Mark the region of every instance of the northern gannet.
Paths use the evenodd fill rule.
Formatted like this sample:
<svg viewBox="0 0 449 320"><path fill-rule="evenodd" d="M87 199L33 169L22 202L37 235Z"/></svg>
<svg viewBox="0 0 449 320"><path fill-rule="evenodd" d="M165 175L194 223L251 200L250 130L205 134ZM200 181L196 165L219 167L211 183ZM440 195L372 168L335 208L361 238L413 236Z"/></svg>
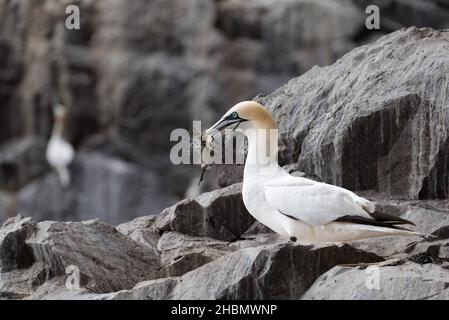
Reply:
<svg viewBox="0 0 449 320"><path fill-rule="evenodd" d="M49 164L55 169L59 176L61 184L65 187L70 184L70 174L68 168L74 157L74 150L71 144L63 138L63 133L65 125L67 111L65 106L64 106L56 102L53 108L54 114L54 123L51 136L46 151L46 157Z"/></svg>
<svg viewBox="0 0 449 320"><path fill-rule="evenodd" d="M248 137L248 153L244 169L243 188L243 201L250 214L256 219L283 237L305 244L321 244L345 242L367 238L387 236L425 236L421 234L396 226L400 224L413 224L412 222L384 213L375 214L376 210L375 204L344 188L300 177L294 177L289 174L278 165L277 156L277 125L268 110L258 103L251 101L245 101L234 106L215 124L205 132L210 144L216 134L226 128L243 132ZM272 132L276 133L274 138Z"/></svg>

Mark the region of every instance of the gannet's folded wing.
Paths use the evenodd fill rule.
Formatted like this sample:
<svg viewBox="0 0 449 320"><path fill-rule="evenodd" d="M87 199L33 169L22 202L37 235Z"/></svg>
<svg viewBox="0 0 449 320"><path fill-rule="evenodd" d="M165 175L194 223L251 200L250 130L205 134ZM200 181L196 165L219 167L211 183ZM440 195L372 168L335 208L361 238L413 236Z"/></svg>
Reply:
<svg viewBox="0 0 449 320"><path fill-rule="evenodd" d="M373 218L368 214L375 211L374 204L367 200L356 195L348 190L331 185L316 182L306 179L291 178L283 186L279 183L271 184L264 187L264 192L266 199L271 206L283 214L302 221L312 225L322 225L338 219L345 216L359 216L367 218ZM293 183L296 179L297 183ZM310 183L305 182L310 181Z"/></svg>

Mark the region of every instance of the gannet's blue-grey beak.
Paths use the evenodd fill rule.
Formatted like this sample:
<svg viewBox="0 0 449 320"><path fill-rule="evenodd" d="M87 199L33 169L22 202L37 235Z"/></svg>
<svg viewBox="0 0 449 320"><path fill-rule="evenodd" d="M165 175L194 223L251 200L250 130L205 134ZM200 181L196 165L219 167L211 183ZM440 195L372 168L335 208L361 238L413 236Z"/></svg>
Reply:
<svg viewBox="0 0 449 320"><path fill-rule="evenodd" d="M230 126L235 124L234 131L239 125L239 124L248 120L240 117L237 112L233 112L228 115L225 116L216 123L213 126L206 130L206 135L212 135L221 131Z"/></svg>

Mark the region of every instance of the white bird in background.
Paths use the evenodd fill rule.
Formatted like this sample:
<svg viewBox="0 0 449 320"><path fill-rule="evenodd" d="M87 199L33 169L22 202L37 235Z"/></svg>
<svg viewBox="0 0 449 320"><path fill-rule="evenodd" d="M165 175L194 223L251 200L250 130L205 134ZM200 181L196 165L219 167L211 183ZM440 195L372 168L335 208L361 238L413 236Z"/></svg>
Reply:
<svg viewBox="0 0 449 320"><path fill-rule="evenodd" d="M74 157L74 149L70 143L63 138L63 134L65 126L67 111L66 107L58 103L53 106L54 116L54 123L52 132L46 151L46 157L49 164L55 169L59 176L62 187L66 187L70 185L70 173L68 168Z"/></svg>
<svg viewBox="0 0 449 320"><path fill-rule="evenodd" d="M267 226L283 237L305 244L319 244L345 242L366 238L386 236L425 236L396 225L414 223L385 213L376 212L375 204L346 189L332 185L300 177L294 177L289 174L278 165L277 158L277 126L268 110L256 102L249 101L239 103L233 107L214 125L206 131L206 136L211 137L226 128L241 131L248 137L248 153L244 170L243 190L242 191L244 204L251 215L263 224ZM270 132L276 132L275 140L270 139ZM261 149L264 156L260 157Z"/></svg>

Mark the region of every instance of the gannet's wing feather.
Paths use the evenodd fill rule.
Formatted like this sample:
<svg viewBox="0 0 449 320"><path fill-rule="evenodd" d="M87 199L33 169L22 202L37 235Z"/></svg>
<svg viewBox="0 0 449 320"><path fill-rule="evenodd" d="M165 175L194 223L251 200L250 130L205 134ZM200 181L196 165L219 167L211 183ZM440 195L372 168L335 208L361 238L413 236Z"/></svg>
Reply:
<svg viewBox="0 0 449 320"><path fill-rule="evenodd" d="M407 224L417 226L413 222L400 217L377 210L376 211L370 214L375 220L386 224L394 225L398 225Z"/></svg>
<svg viewBox="0 0 449 320"><path fill-rule="evenodd" d="M398 221L382 221L363 217L359 216L343 216L334 221L339 222L345 222L357 224L371 225L374 226L384 227L401 230L405 230L409 231L411 230L398 226L398 224L411 224L415 225L411 222L406 220L402 221L402 219Z"/></svg>
<svg viewBox="0 0 449 320"><path fill-rule="evenodd" d="M271 206L280 212L284 214L312 225L322 225L338 219L345 216L358 216L371 219L373 218L368 214L375 211L375 207L373 203L366 199L360 197L348 190L328 184L316 182L308 179L289 176L277 179L264 187L264 192L266 199Z"/></svg>

